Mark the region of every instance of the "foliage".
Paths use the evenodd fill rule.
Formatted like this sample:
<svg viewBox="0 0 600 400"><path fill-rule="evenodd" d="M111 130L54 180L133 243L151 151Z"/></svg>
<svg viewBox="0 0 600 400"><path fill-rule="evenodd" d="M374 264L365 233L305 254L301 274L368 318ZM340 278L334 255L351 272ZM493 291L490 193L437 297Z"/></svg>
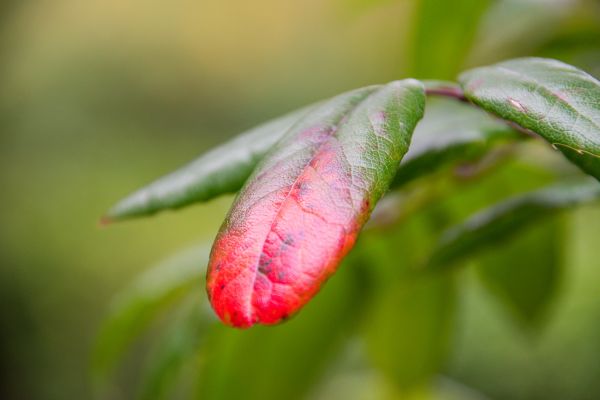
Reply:
<svg viewBox="0 0 600 400"><path fill-rule="evenodd" d="M230 331L194 306L180 308L183 312L151 365L144 393L167 393L172 380L164 378L169 361L183 366L185 359L195 360L190 368L202 377L190 384L189 391L203 398L302 398L311 387L317 388L323 368L344 353L344 339L361 338L362 366L371 366L392 382L391 393L416 393L431 384L447 358L456 321L458 285L454 267L479 257L478 273L491 295L497 297L525 328L540 327L555 293L561 270L557 212L600 199L600 83L585 72L551 59L523 58L471 70L460 75L458 83L407 80L358 89L294 112L240 136L178 171L136 192L110 211L106 221L136 217L197 202L239 189L238 195L213 247L210 259L199 264L208 264L207 287L211 304L224 323L239 327L282 322L302 308L336 269L381 197L391 187L339 273L302 313L278 328L253 328L250 332ZM545 139L590 177L584 180L571 170L568 179L496 202L504 195L485 187L499 182L495 174L532 174L512 157L517 147L526 160L540 148L523 141L531 135ZM185 275L183 279L166 280L151 295L135 294L110 319L95 353L101 359L122 349L125 338L137 329L151 314L131 315L141 305L154 313L181 291L194 293L197 274ZM485 250L504 240L511 246L502 257L486 258ZM515 261L524 250L537 259L536 267ZM104 381L114 356L95 370ZM251 372L235 361L240 358L253 360ZM459 213L452 209L457 194L462 207ZM542 220L553 222L540 229L535 226ZM298 370L312 369L300 379ZM502 119L494 119L481 112L487 111ZM461 192L468 185L472 193Z"/></svg>

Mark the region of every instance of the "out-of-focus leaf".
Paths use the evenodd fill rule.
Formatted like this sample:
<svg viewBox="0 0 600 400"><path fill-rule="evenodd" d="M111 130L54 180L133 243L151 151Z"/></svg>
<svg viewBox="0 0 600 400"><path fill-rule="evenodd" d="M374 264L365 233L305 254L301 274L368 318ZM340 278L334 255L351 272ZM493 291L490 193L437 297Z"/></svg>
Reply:
<svg viewBox="0 0 600 400"><path fill-rule="evenodd" d="M128 218L150 215L163 210L180 208L193 203L207 201L222 194L236 192L241 187L263 155L303 116L316 105L311 105L260 125L241 134L233 139L206 153L187 165L138 190L118 203L108 211L106 215L107 221L120 220Z"/></svg>
<svg viewBox="0 0 600 400"><path fill-rule="evenodd" d="M575 205L597 201L600 197L600 185L595 181L590 179L577 183L568 183L558 184L529 193L511 198L477 213L458 226L452 227L443 233L440 240L429 261L430 266L437 267L449 265L465 257L472 255L483 248L493 245L497 245L499 241L516 232L520 229L543 218Z"/></svg>
<svg viewBox="0 0 600 400"><path fill-rule="evenodd" d="M500 302L517 321L526 328L533 329L540 327L547 312L550 304L557 292L563 265L563 246L562 225L555 217L529 227L517 235L513 235L510 241L497 248L492 248L478 257L477 270L483 284Z"/></svg>
<svg viewBox="0 0 600 400"><path fill-rule="evenodd" d="M191 289L201 287L204 280L204 273L208 258L208 248L204 246L198 246L185 251L174 256L159 264L145 273L130 287L117 298L99 334L93 354L92 365L92 373L101 384L126 351L128 346L158 314L180 299Z"/></svg>
<svg viewBox="0 0 600 400"><path fill-rule="evenodd" d="M447 274L421 274L418 268L428 256L435 239L438 227L436 223L437 215L429 208L425 208L395 224L374 226L362 234L353 255L369 266L370 277L369 282L372 292L377 294L373 300L368 302L364 327L362 331L366 344L367 356L391 385L392 391L401 393L402 397L413 398L441 368L446 357L453 324L456 294L452 277ZM407 205L401 201L400 209L404 209Z"/></svg>
<svg viewBox="0 0 600 400"><path fill-rule="evenodd" d="M471 101L486 110L515 123L538 134L562 152L570 160L584 171L600 180L600 91L600 82L586 73L574 67L555 60L536 58L522 58L508 61L486 67L477 68L462 74L459 79L464 89L465 96Z"/></svg>
<svg viewBox="0 0 600 400"><path fill-rule="evenodd" d="M197 349L201 346L210 324L217 322L212 316L210 309L206 304L204 296L198 296L195 292L179 310L177 317L173 324L160 339L150 357L145 363L146 371L140 389L139 399L155 400L166 398L171 398L171 393L176 386L181 386L181 380L182 370L190 361L195 383L198 363L194 362L197 355ZM193 391L194 384L189 384L186 390ZM182 392L182 388L178 388L177 392Z"/></svg>
<svg viewBox="0 0 600 400"><path fill-rule="evenodd" d="M492 2L479 24L472 48L467 61L468 65L482 65L496 62L500 60L534 54L542 46L564 28L565 21L572 16L578 2L567 0L500 0ZM578 19L577 24L582 23Z"/></svg>
<svg viewBox="0 0 600 400"><path fill-rule="evenodd" d="M452 79L460 70L470 49L481 17L490 4L489 0L458 0L450 1L428 0L421 0L416 3L416 17L413 22L413 31L411 59L413 63L410 75L420 78Z"/></svg>
<svg viewBox="0 0 600 400"><path fill-rule="evenodd" d="M475 160L496 146L517 140L525 135L516 132L501 121L481 112L471 105L444 98L429 98L427 103L424 117L415 130L409 150L403 159L392 186L398 187L416 178L427 174L446 165L458 162L466 162Z"/></svg>
<svg viewBox="0 0 600 400"><path fill-rule="evenodd" d="M415 125L422 118L425 100L424 86L416 80L394 81L382 86L364 88L338 96L313 110L294 126L262 160L239 194L214 243L207 277L207 289L213 308L225 323L238 327L249 327L256 323L269 324L277 323L298 311L319 289L322 283L335 272L340 261L352 247L357 236L377 202L387 190L409 145Z"/></svg>
<svg viewBox="0 0 600 400"><path fill-rule="evenodd" d="M446 357L451 336L455 304L455 292L454 283L448 274L437 274L400 280L383 292L370 311L367 321L365 334L368 355L376 366L398 387L406 390L425 383L440 370Z"/></svg>
<svg viewBox="0 0 600 400"><path fill-rule="evenodd" d="M363 317L363 306L371 294L363 276L365 268L351 262L347 259L337 277L330 282L330 289L321 293L299 314L286 323L275 328L258 326L248 330L235 330L220 324L214 327L213 331L201 352L204 366L200 376L198 398L203 400L236 399L256 400L269 399L303 399L317 382L327 366L340 350L346 338L354 332L356 323Z"/></svg>
<svg viewBox="0 0 600 400"><path fill-rule="evenodd" d="M487 396L476 389L467 385L463 382L444 376L437 376L434 386L434 394L433 399L438 400L492 400Z"/></svg>

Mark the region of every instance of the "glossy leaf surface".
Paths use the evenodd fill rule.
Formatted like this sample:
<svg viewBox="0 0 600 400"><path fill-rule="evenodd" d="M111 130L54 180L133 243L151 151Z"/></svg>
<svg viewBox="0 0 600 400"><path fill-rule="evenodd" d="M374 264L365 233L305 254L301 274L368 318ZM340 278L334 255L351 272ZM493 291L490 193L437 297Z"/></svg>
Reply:
<svg viewBox="0 0 600 400"><path fill-rule="evenodd" d="M520 229L545 217L578 204L596 201L600 198L600 186L597 181L587 180L579 183L559 184L522 195L514 197L477 213L458 226L453 227L444 232L441 239L430 260L431 266L439 266L448 265L494 244Z"/></svg>
<svg viewBox="0 0 600 400"><path fill-rule="evenodd" d="M486 110L515 123L538 134L563 153L567 158L586 172L600 180L600 82L586 73L574 67L555 60L535 58L522 58L475 69L462 74L459 79L464 89L465 96L471 101Z"/></svg>
<svg viewBox="0 0 600 400"><path fill-rule="evenodd" d="M294 126L260 163L238 196L213 246L207 280L207 290L214 309L223 321L236 327L248 327L256 323L274 324L296 312L318 291L320 286L335 270L340 261L353 245L357 235L378 200L388 188L409 145L413 129L422 116L425 99L423 85L413 80L391 82L385 86L364 88L338 96L312 111Z"/></svg>
<svg viewBox="0 0 600 400"><path fill-rule="evenodd" d="M260 125L244 133L204 154L189 164L177 170L138 190L118 203L107 213L106 217L109 221L149 215L168 209L176 209L197 202L207 201L222 194L236 192L243 184L264 154L284 135L287 130L315 105L301 109Z"/></svg>

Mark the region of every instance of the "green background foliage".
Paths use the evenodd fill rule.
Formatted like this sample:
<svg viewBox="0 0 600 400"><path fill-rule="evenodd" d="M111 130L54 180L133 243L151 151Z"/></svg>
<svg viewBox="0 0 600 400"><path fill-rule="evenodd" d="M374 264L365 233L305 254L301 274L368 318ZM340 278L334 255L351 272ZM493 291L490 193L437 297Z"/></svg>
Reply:
<svg viewBox="0 0 600 400"><path fill-rule="evenodd" d="M535 0L458 1L402 0L216 1L152 3L141 1L5 1L0 8L0 184L3 192L0 213L0 397L26 399L105 398L294 398L589 399L600 393L598 361L600 326L600 260L595 247L600 236L600 208L592 203L538 222L460 262L442 276L428 277L421 273L442 233L490 204L580 173L544 143L528 142L497 150L494 156L458 166L449 165L392 193L341 269L300 315L280 327L235 331L217 324L207 304L202 280L206 252L232 200L224 197L180 211L100 229L95 223L108 206L133 189L183 165L211 147L261 122L351 88L409 77L451 79L464 69L519 56L555 57L600 77L600 11L595 0ZM170 260L172 254L191 246L192 250ZM114 333L98 343L97 337L108 330ZM154 270L155 261L168 258Z"/></svg>

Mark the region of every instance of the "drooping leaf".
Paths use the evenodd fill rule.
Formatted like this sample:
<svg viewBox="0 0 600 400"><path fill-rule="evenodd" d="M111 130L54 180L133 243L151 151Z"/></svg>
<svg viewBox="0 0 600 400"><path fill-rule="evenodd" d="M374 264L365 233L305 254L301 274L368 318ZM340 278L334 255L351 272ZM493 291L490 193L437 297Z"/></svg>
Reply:
<svg viewBox="0 0 600 400"><path fill-rule="evenodd" d="M368 87L338 96L312 111L294 126L263 159L239 194L213 246L207 280L207 289L214 309L223 321L236 327L248 327L256 323L273 324L296 312L318 291L320 286L335 270L340 261L353 245L357 235L378 200L388 188L408 147L413 129L422 116L425 99L423 85L413 80L391 82L383 87Z"/></svg>
<svg viewBox="0 0 600 400"><path fill-rule="evenodd" d="M471 105L444 98L428 98L424 117L415 130L409 150L403 159L393 182L392 187L398 187L418 177L423 176L443 166L457 162L467 162L477 159L494 147L517 140L524 136L517 133L503 122L483 113Z"/></svg>
<svg viewBox="0 0 600 400"><path fill-rule="evenodd" d="M480 255L477 260L477 271L482 283L516 321L522 326L528 329L535 329L540 327L544 321L551 303L558 291L559 282L562 274L564 260L563 255L563 227L556 217L539 220L535 225L531 225L518 234L511 236L510 240L497 248L492 248Z"/></svg>
<svg viewBox="0 0 600 400"><path fill-rule="evenodd" d="M447 274L438 274L410 278L399 281L383 294L373 307L367 321L365 335L368 355L376 366L399 388L406 390L426 382L439 372L446 357L450 342L452 329L456 294L453 279Z"/></svg>
<svg viewBox="0 0 600 400"><path fill-rule="evenodd" d="M163 210L180 208L193 203L207 201L222 194L236 192L241 187L263 155L284 135L286 131L315 105L311 105L260 125L241 134L233 139L206 153L187 165L138 190L121 201L111 208L106 215L107 221L150 215Z"/></svg>
<svg viewBox="0 0 600 400"><path fill-rule="evenodd" d="M555 60L536 58L522 58L508 61L486 67L477 68L462 74L459 79L464 89L465 96L471 101L486 110L515 123L538 134L563 153L567 158L586 172L600 180L600 100L600 82L586 73L574 67Z"/></svg>
<svg viewBox="0 0 600 400"><path fill-rule="evenodd" d="M595 180L586 180L578 183L564 183L555 185L522 195L511 198L477 213L458 226L453 227L444 232L429 262L432 267L439 267L449 265L492 245L497 245L499 241L516 232L520 229L543 218L576 205L600 200L600 185Z"/></svg>
<svg viewBox="0 0 600 400"><path fill-rule="evenodd" d="M204 279L204 273L208 260L208 249L205 245L189 249L170 258L144 273L137 281L117 298L111 310L100 331L93 354L92 365L92 371L99 381L103 380L111 371L133 341L150 323L156 316L185 295L192 288L201 286Z"/></svg>

